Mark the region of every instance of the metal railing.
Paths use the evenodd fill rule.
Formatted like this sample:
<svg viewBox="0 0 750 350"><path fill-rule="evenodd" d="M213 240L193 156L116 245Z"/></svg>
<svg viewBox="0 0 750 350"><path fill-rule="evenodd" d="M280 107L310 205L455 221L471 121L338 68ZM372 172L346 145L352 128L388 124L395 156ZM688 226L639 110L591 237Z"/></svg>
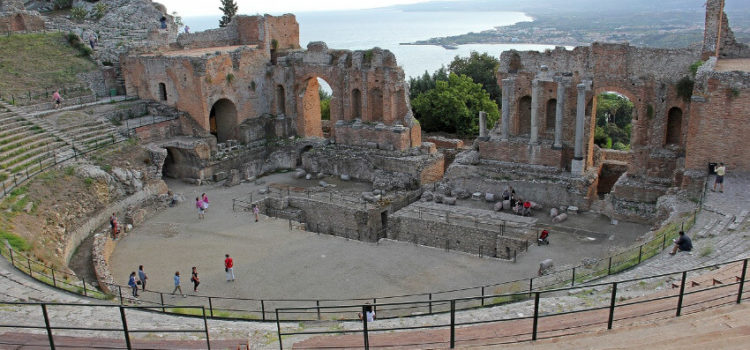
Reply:
<svg viewBox="0 0 750 350"><path fill-rule="evenodd" d="M502 317L500 313L481 318L457 320L457 311L463 303L476 304L476 297L439 300L415 303L385 303L365 305L341 305L318 308L280 308L276 310L276 320L284 319L283 314L346 314L345 319L355 319L371 308L377 317L384 308L414 307L423 310L441 305L444 312L432 318L424 325L377 326L379 321L368 322L367 317L361 317L361 323L353 322L335 327L323 327L321 322L313 321L311 325L302 321L293 328L277 323L279 349L284 349L284 336L316 336L315 344L308 347L302 342L293 344L295 348L342 349L380 347L437 346L454 348L458 345L495 345L558 337L603 330L611 330L616 322L626 324L675 317L727 305L738 304L747 299L744 290L748 262L748 258L732 262L671 273L623 281L524 293L490 295L480 298L512 301L526 300L525 304L514 308L508 317ZM652 280L679 276L679 284L672 282L672 289L635 299L618 298L618 286L637 285ZM559 303L554 300L557 296L566 296L571 294L600 295L599 301L583 303L568 310L557 310ZM711 279L688 282L690 275L702 274L720 267L728 268L733 275L720 280L713 275ZM410 338L408 331L419 331L419 336ZM527 316L518 311L528 310L529 306L534 310ZM406 331L401 338L391 332ZM317 317L327 323L332 319ZM482 329L478 332L467 325ZM390 333L383 337L376 336L383 333Z"/></svg>
<svg viewBox="0 0 750 350"><path fill-rule="evenodd" d="M0 305L6 308L37 308L43 321L43 325L37 324L33 321L39 318L31 314L22 319L0 320L0 329L11 330L15 329L24 330L43 330L46 334L50 349L72 347L86 347L75 341L75 345L65 344L65 341L55 340L55 331L73 333L84 331L88 333L103 334L119 333L123 335L121 345L106 346L111 349L131 349L140 347L137 340L132 338L135 334L177 333L200 334L205 335L206 348L211 349L209 333L205 309L200 306L181 306L182 308L194 310L203 316L203 327L199 329L187 328L188 329L154 328L153 323L146 326L139 323L134 327L128 324L127 311L132 310L149 310L153 308L146 306L127 306L106 304L53 303L47 302L10 302L0 301ZM84 323L88 326L76 326L66 312L56 313L62 316L59 320L55 318L54 308L97 309L95 313L101 321L102 326L92 326L88 324L97 324L96 319L87 319ZM29 344L1 339L0 344L5 345L19 345L24 346ZM112 338L91 336L92 342L99 343L106 339L111 340L117 340ZM120 327L108 326L113 319L119 321Z"/></svg>
<svg viewBox="0 0 750 350"><path fill-rule="evenodd" d="M52 97L55 91L55 87L49 87L42 90L12 89L0 92L0 100L4 100L11 105L20 106L26 106L34 104L47 102L52 103ZM81 84L77 85L70 85L62 86L59 90L60 95L64 98L63 102L66 100L73 100L85 96L89 96L94 94L92 90L86 85Z"/></svg>

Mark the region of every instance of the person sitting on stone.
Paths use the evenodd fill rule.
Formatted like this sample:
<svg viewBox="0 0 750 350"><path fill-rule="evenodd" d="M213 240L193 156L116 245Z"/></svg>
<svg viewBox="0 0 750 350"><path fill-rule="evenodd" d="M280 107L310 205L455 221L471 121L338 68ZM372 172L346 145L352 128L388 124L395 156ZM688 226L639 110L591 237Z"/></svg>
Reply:
<svg viewBox="0 0 750 350"><path fill-rule="evenodd" d="M686 235L684 231L680 231L679 234L679 238L672 241L675 243L673 250L670 253L670 255L675 255L678 250L681 251L691 251L692 249L692 243L690 238Z"/></svg>
<svg viewBox="0 0 750 350"><path fill-rule="evenodd" d="M549 231L545 229L545 230L542 231L538 239L538 245L542 245L543 244L548 245L549 243L548 237L549 235Z"/></svg>
<svg viewBox="0 0 750 350"><path fill-rule="evenodd" d="M530 216L531 214L531 202L527 200L523 202L523 210L522 215L525 216Z"/></svg>
<svg viewBox="0 0 750 350"><path fill-rule="evenodd" d="M502 195L503 200L510 200L510 193L507 187L503 192Z"/></svg>

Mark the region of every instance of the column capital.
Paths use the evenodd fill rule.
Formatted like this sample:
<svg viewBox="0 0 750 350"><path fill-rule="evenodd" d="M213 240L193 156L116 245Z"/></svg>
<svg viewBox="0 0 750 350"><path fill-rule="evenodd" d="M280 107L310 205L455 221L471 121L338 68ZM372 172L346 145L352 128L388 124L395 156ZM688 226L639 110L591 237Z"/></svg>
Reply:
<svg viewBox="0 0 750 350"><path fill-rule="evenodd" d="M578 83L580 84L576 84L578 85L576 86L579 91L585 91L587 87L587 85L583 83Z"/></svg>

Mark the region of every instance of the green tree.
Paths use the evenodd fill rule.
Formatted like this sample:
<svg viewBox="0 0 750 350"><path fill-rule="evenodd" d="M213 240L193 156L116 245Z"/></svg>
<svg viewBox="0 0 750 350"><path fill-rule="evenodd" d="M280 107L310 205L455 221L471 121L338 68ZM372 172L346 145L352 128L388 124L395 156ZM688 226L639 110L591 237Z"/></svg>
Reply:
<svg viewBox="0 0 750 350"><path fill-rule="evenodd" d="M604 93L597 96L596 125L594 142L602 148L613 148L622 150L629 149L630 139L632 127L632 115L634 107L633 103L626 98L620 95L612 93Z"/></svg>
<svg viewBox="0 0 750 350"><path fill-rule="evenodd" d="M219 26L224 27L228 25L236 14L238 9L237 5L234 0L220 0L222 5L219 9L225 14L221 18Z"/></svg>
<svg viewBox="0 0 750 350"><path fill-rule="evenodd" d="M436 81L440 80L443 81L447 81L449 72L445 67L441 67L431 75L426 71L421 77L417 78L412 77L409 79L410 93L410 100L414 100L417 96L430 90L435 88L436 84Z"/></svg>
<svg viewBox="0 0 750 350"><path fill-rule="evenodd" d="M497 81L497 73L500 63L498 59L486 53L479 54L478 52L472 51L469 57L462 57L456 56L449 66L450 72L459 75L465 75L472 78L475 83L481 84L484 90L488 92L492 100L499 104L501 103L501 91Z"/></svg>
<svg viewBox="0 0 750 350"><path fill-rule="evenodd" d="M483 90L481 85L473 82L470 77L451 73L446 81L436 79L435 88L421 94L412 101L415 113L424 131L443 131L458 134L464 136L475 136L478 132L478 115L479 111L486 111L488 118L488 128L492 127L499 118L499 112L497 104L492 100L487 92Z"/></svg>
<svg viewBox="0 0 750 350"><path fill-rule="evenodd" d="M321 113L321 120L330 120L330 104L332 95L323 89L319 87L319 93Z"/></svg>

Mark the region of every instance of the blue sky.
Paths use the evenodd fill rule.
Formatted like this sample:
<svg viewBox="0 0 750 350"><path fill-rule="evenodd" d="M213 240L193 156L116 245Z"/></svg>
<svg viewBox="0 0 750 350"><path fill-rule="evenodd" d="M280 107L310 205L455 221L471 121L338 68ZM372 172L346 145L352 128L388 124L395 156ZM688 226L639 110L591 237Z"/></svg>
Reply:
<svg viewBox="0 0 750 350"><path fill-rule="evenodd" d="M382 7L400 4L410 4L415 3L426 2L429 0L317 0L313 1L309 0L284 0L270 1L248 0L235 0L238 6L240 14L289 13L311 11L318 11L352 9L358 9ZM154 0L166 6L169 13L176 11L180 15L184 17L190 16L213 15L221 14L219 8L221 4L220 0Z"/></svg>

